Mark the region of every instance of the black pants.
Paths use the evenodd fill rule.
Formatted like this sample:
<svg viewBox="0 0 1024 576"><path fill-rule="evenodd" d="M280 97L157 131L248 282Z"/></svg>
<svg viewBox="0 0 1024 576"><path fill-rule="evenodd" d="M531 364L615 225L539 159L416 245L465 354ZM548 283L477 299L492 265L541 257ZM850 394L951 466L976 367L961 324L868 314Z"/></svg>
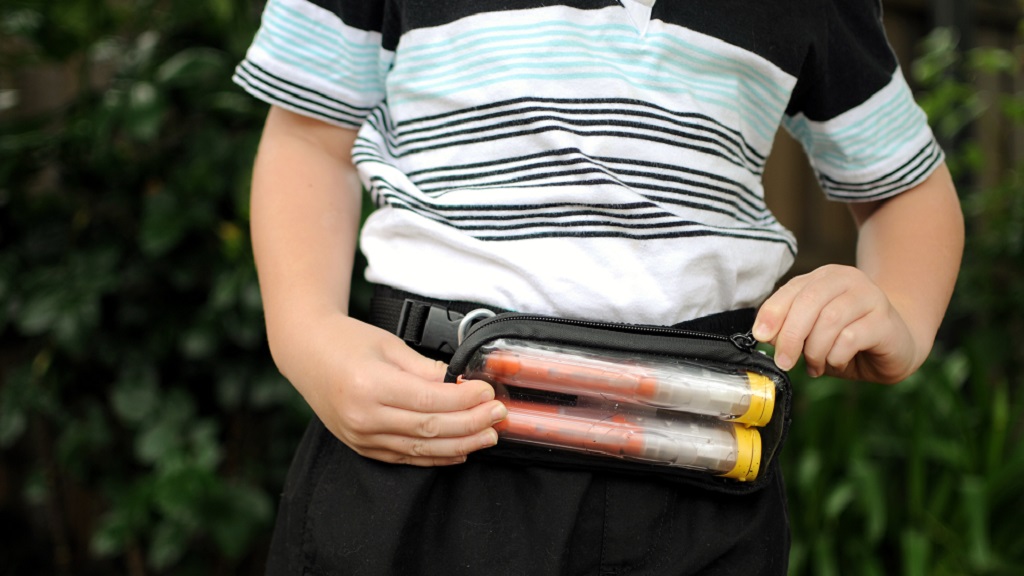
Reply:
<svg viewBox="0 0 1024 576"><path fill-rule="evenodd" d="M271 575L561 575L785 575L788 567L789 531L782 475L776 469L773 482L762 490L746 496L724 495L657 479L474 460L454 467L426 468L387 464L361 457L331 435L316 418L305 433L288 476L278 515L267 571Z"/></svg>

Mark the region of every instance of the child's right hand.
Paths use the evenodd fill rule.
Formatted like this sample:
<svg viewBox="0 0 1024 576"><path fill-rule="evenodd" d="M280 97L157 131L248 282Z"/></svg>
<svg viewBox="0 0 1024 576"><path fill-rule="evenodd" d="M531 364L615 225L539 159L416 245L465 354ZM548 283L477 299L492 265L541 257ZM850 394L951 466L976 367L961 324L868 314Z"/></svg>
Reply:
<svg viewBox="0 0 1024 576"><path fill-rule="evenodd" d="M427 466L461 463L469 452L496 444L497 436L492 426L504 418L506 408L494 399L492 388L484 382L472 381L458 385L443 383L445 366L419 355L396 336L346 316L342 303L347 303L361 211L361 186L350 156L358 132L273 106L266 121L255 166L251 202L252 237L271 350L279 369L300 392L329 431L359 454L382 461Z"/></svg>
<svg viewBox="0 0 1024 576"><path fill-rule="evenodd" d="M491 385L481 381L466 381L459 385L443 382L446 365L416 353L394 334L339 314L288 328L292 338L271 338L272 351L280 369L300 392L327 428L339 439L361 455L386 462L426 466L449 465L464 462L468 453L497 444L497 434L492 426L508 415L505 406L495 399Z"/></svg>

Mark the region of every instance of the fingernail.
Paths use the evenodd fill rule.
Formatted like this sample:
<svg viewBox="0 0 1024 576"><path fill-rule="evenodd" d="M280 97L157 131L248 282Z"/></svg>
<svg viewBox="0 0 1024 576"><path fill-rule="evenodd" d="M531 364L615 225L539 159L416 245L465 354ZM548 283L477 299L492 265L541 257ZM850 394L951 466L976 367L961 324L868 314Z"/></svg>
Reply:
<svg viewBox="0 0 1024 576"><path fill-rule="evenodd" d="M807 374L812 378L816 378L820 376L821 372L818 368L808 367L807 370Z"/></svg>
<svg viewBox="0 0 1024 576"><path fill-rule="evenodd" d="M768 340L770 332L768 325L764 323L759 323L753 328L752 335L759 341L764 341Z"/></svg>
<svg viewBox="0 0 1024 576"><path fill-rule="evenodd" d="M492 423L496 423L501 421L505 419L508 415L508 411L505 405L500 403L492 409L491 414L492 419Z"/></svg>
<svg viewBox="0 0 1024 576"><path fill-rule="evenodd" d="M491 447L497 444L498 440L498 436L497 432L492 429L489 429L481 445L482 448L486 448Z"/></svg>
<svg viewBox="0 0 1024 576"><path fill-rule="evenodd" d="M493 388L487 387L482 393L480 397L482 402L487 402L494 399L494 392Z"/></svg>
<svg viewBox="0 0 1024 576"><path fill-rule="evenodd" d="M788 371L793 367L794 363L790 357L784 353L776 354L774 359L776 364L780 369Z"/></svg>

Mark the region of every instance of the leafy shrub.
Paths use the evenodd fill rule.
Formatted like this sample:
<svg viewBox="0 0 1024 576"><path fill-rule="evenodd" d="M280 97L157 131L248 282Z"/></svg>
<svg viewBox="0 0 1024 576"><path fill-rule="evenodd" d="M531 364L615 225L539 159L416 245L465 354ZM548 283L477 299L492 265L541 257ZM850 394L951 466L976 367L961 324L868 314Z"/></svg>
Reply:
<svg viewBox="0 0 1024 576"><path fill-rule="evenodd" d="M0 5L0 66L11 72L60 62L78 71L78 88L66 107L37 117L6 120L0 126L0 500L0 566L16 574L212 574L260 572L276 494L309 411L269 362L247 229L248 174L265 108L229 84L230 73L254 34L259 8L227 0L10 0ZM1024 214L1019 166L995 187L961 186L972 230L947 342L914 378L894 388L807 378L796 370L797 421L784 454L794 532L792 574L1016 574L1024 572L1024 544L1015 515L1024 510L1016 485L1024 472L1020 379L1024 322ZM934 35L915 69L926 90L922 101L943 138L957 138L985 108L979 93L954 72L958 66L1019 75L1017 56L1005 51L979 51L961 63L950 35ZM977 170L983 158L969 140L950 162L962 178ZM1024 100L1017 94L997 103L1008 120L1024 120ZM0 91L0 109L10 95Z"/></svg>
<svg viewBox="0 0 1024 576"><path fill-rule="evenodd" d="M27 501L14 513L16 525L36 528L6 536L0 563L17 573L109 573L120 564L128 573L232 573L258 563L272 520L275 498L307 414L301 401L270 363L247 230L250 169L265 108L230 84L231 72L254 33L259 7L242 10L233 1L16 1L0 6L0 27L18 41L4 56L12 68L80 61L77 90L66 107L40 116L10 120L0 129L0 366L0 445L4 450L4 469L28 474L19 481Z"/></svg>
<svg viewBox="0 0 1024 576"><path fill-rule="evenodd" d="M940 138L948 143L949 164L958 182L968 223L968 238L961 274L941 345L920 372L894 387L807 378L799 368L792 373L798 398L792 435L784 452L794 536L791 574L902 574L908 576L1007 575L1024 573L1024 539L1019 528L1024 499L1019 487L1024 471L1024 399L1020 389L1024 350L1020 344L1024 331L1024 200L1019 162L993 186L980 186L978 176L987 160L966 132L986 109L986 100L995 100L1004 128L1024 120L1024 94L985 95L972 84L977 74L1005 74L1020 78L1020 50L978 49L964 55L957 51L954 34L940 29L927 38L912 73L924 90L919 98Z"/></svg>

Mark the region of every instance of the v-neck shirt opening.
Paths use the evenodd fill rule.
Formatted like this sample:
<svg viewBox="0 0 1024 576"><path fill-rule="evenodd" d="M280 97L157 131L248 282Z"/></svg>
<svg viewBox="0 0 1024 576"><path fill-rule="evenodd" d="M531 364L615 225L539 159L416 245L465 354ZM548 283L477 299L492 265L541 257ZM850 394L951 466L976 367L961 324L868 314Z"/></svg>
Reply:
<svg viewBox="0 0 1024 576"><path fill-rule="evenodd" d="M630 19L640 36L644 36L649 25L655 0L620 0L620 3L626 11Z"/></svg>

